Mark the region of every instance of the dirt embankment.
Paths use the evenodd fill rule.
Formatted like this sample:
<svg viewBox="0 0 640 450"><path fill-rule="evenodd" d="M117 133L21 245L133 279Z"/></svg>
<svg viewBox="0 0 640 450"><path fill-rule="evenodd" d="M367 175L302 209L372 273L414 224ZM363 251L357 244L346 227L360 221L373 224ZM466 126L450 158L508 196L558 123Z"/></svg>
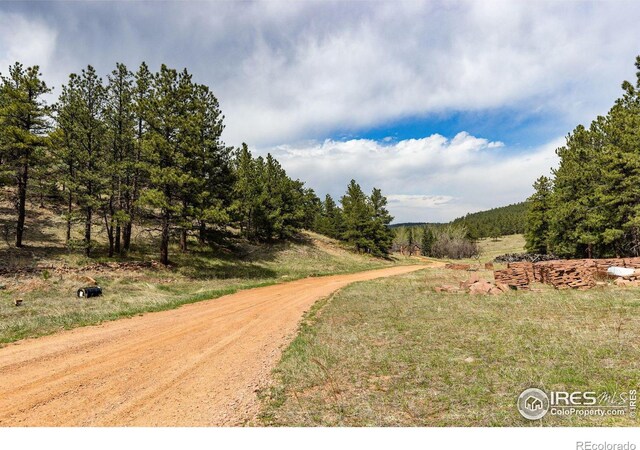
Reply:
<svg viewBox="0 0 640 450"><path fill-rule="evenodd" d="M25 341L0 349L0 426L208 426L241 424L257 413L256 390L266 385L271 370L279 359L283 347L289 343L303 314L317 300L350 283L412 272L425 266L401 266L352 274L304 279L289 283L244 291L214 300L188 305L175 310L151 314L78 329L43 338Z"/></svg>

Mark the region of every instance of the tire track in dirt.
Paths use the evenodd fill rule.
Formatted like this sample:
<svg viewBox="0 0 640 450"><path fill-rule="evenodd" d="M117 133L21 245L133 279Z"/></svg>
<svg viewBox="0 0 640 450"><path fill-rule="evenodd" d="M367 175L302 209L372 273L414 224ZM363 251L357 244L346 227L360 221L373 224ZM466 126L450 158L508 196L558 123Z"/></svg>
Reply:
<svg viewBox="0 0 640 450"><path fill-rule="evenodd" d="M0 349L0 426L212 426L241 424L255 416L258 410L256 391L268 383L270 372L280 358L281 351L293 338L303 314L318 300L353 282L403 274L425 268L425 266L399 266L351 274L310 278L277 285L247 290L215 299L186 305L179 308L72 330L41 338L28 340Z"/></svg>

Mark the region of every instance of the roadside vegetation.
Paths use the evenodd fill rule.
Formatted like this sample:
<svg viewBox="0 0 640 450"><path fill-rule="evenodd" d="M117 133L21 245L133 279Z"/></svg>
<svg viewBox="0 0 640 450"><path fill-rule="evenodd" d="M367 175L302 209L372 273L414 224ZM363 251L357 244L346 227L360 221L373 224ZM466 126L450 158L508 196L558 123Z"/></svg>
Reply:
<svg viewBox="0 0 640 450"><path fill-rule="evenodd" d="M30 246L23 250L0 244L0 256L4 262L11 262L13 268L0 273L0 344L68 329L148 312L174 308L186 303L211 299L243 289L314 276L353 272L384 267L399 263L408 264L420 261L401 257L383 259L355 252L345 243L310 232L300 232L287 241L258 244L230 235L218 246L200 245L194 238L187 253L178 252L177 244L171 248L175 253L171 267L154 263L157 236L151 237L134 227L133 240L135 251L126 258L109 258L106 253L87 258L65 248L63 220L48 211L41 211L41 218L36 222L27 221ZM95 282L103 288L104 295L96 298L76 299L76 289ZM20 306L14 306L16 300L23 300Z"/></svg>
<svg viewBox="0 0 640 450"><path fill-rule="evenodd" d="M155 73L143 62L135 72L120 63L103 79L92 66L70 75L54 104L47 101L52 92L38 66L26 67L17 62L0 75L0 344L60 330L177 306L184 303L212 298L241 289L310 276L351 272L387 266L398 260L389 257L392 235L386 197L375 187L368 196L353 179L337 204L328 194L323 201L303 181L291 178L272 155L254 155L245 143L238 148L228 147L221 139L225 119L213 91L196 81L186 69L179 71L163 65ZM79 302L75 297L76 288L96 284L104 289L104 296ZM314 234L315 229L333 239Z"/></svg>
<svg viewBox="0 0 640 450"><path fill-rule="evenodd" d="M500 296L434 293L435 286L467 280L470 273L437 267L402 276L351 285L318 305L306 316L298 336L286 350L274 373L275 383L261 393L263 406L259 424L278 426L637 426L637 420L627 417L554 417L549 414L540 421L532 422L521 417L516 408L516 398L526 388L534 386L549 390L586 390L618 392L636 389L640 382L640 290L603 287L587 291L569 290L559 291L545 285L535 286L533 291L513 291ZM487 261L497 254L522 251L523 236L510 236L501 241L488 240L479 242L485 252L482 260ZM490 271L480 270L478 275L488 280L493 279Z"/></svg>

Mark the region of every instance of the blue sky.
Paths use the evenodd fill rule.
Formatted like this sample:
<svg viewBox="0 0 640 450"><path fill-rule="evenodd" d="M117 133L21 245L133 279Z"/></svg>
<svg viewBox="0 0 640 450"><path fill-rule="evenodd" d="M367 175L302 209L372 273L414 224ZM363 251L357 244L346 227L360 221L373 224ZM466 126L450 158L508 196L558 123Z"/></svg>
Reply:
<svg viewBox="0 0 640 450"><path fill-rule="evenodd" d="M144 60L156 71L162 62L177 68L187 67L198 82L208 84L217 95L225 116L224 142L235 147L246 141L256 154L274 153L291 175L305 181L321 196L328 192L338 199L352 177L368 191L379 186L390 199L389 208L398 221L445 221L466 213L520 201L530 195L532 182L557 164L554 150L578 123L588 123L597 115L605 113L619 94L621 81L635 78L633 62L640 49L640 2L524 1L314 1L288 2L274 1L207 1L189 2L101 1L0 2L0 72L17 59L26 64L39 64L47 81L59 92L69 75L92 63L103 77L120 61L134 70Z"/></svg>

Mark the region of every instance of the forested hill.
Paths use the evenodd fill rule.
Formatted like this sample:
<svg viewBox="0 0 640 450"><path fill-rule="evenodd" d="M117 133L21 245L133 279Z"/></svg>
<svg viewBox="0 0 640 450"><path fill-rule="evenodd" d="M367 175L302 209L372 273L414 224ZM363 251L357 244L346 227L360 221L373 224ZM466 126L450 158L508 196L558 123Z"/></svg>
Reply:
<svg viewBox="0 0 640 450"><path fill-rule="evenodd" d="M512 234L521 234L525 231L527 208L527 201L506 206L469 214L454 220L451 223L455 225L463 225L468 229L469 237L474 238L495 237Z"/></svg>

